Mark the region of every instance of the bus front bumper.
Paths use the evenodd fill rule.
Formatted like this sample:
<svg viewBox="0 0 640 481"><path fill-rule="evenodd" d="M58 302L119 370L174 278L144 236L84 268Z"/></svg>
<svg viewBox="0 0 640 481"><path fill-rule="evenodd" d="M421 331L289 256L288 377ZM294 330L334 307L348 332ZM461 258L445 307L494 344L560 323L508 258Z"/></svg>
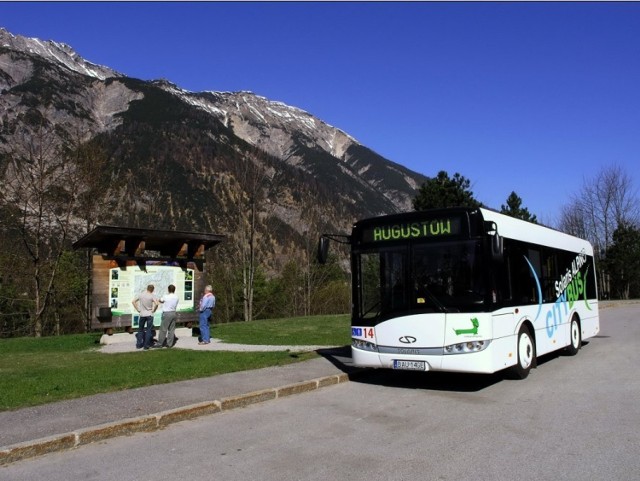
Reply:
<svg viewBox="0 0 640 481"><path fill-rule="evenodd" d="M509 342L507 339L495 339L484 351L458 354L428 355L413 356L409 354L389 354L359 349L352 346L352 360L355 367L383 368L388 369L459 372L491 374L515 364L517 359L504 353Z"/></svg>

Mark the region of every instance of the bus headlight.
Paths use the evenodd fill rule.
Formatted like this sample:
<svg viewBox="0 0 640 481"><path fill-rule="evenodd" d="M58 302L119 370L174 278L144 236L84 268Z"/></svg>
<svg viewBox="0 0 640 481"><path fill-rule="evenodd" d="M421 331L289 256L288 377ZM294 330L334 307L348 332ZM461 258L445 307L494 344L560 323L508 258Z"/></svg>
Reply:
<svg viewBox="0 0 640 481"><path fill-rule="evenodd" d="M366 341L360 339L352 338L352 347L362 350L367 351L374 352L378 352L378 349L376 344Z"/></svg>
<svg viewBox="0 0 640 481"><path fill-rule="evenodd" d="M444 354L458 354L479 352L487 348L490 343L490 340L481 340L477 341L470 341L444 346Z"/></svg>

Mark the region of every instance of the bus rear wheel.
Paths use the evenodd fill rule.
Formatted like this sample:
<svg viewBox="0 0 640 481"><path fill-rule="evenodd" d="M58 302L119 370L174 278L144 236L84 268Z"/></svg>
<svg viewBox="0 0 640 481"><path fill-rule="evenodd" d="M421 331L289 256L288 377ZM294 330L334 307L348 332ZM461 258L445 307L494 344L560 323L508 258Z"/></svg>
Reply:
<svg viewBox="0 0 640 481"><path fill-rule="evenodd" d="M573 356L577 354L581 346L581 332L580 325L578 320L575 315L571 320L570 329L570 344L567 346L566 351L568 355Z"/></svg>
<svg viewBox="0 0 640 481"><path fill-rule="evenodd" d="M517 364L511 368L511 373L515 379L524 379L528 376L536 358L535 345L534 339L529 329L523 325L520 329L517 340Z"/></svg>

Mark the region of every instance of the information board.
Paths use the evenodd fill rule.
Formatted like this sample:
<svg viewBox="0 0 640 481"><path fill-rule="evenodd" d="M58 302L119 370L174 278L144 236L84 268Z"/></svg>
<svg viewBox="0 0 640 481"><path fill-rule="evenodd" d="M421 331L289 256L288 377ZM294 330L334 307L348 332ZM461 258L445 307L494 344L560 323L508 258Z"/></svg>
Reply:
<svg viewBox="0 0 640 481"><path fill-rule="evenodd" d="M164 263L155 266L152 262L147 262L146 271L137 266L127 266L126 271L116 267L109 268L109 301L113 316L136 314L132 304L135 295L145 291L149 284L154 285L154 295L161 298L168 293L168 285L173 284L176 288L176 294L179 300L177 308L177 312L194 312L194 269L183 270L180 266L171 266ZM163 311L161 303L157 313Z"/></svg>

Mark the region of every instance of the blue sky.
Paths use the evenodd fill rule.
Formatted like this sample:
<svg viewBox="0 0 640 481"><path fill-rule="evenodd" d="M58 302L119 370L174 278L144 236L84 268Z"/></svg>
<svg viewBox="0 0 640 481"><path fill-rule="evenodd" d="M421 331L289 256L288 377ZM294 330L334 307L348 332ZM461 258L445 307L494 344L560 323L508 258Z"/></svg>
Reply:
<svg viewBox="0 0 640 481"><path fill-rule="evenodd" d="M640 182L640 3L511 3L280 2L276 3L28 3L0 3L0 24L14 34L67 43L86 59L141 79L165 78L188 90L250 91L306 110L340 129L385 157L431 177L441 170L467 176L477 199L498 210L514 190L531 212L547 223L555 223L560 206L566 205L601 169L617 164L633 177L636 189Z"/></svg>

